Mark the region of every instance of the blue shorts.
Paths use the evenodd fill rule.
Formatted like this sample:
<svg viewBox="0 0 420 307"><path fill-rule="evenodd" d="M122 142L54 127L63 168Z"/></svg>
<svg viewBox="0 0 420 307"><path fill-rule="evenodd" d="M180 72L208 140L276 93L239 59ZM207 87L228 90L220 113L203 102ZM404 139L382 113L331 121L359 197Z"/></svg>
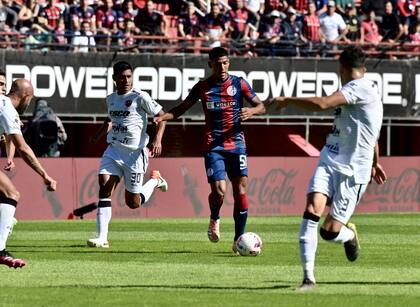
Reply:
<svg viewBox="0 0 420 307"><path fill-rule="evenodd" d="M204 155L207 178L209 183L222 180L226 180L226 177L225 172L231 181L235 177L249 176L248 175L247 157L246 153L237 153L217 151L212 151L204 153Z"/></svg>

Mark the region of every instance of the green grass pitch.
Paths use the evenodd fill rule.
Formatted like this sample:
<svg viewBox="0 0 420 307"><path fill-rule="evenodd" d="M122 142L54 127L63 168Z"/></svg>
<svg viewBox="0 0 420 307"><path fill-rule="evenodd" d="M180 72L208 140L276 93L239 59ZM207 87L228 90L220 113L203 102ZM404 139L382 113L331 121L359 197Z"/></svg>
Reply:
<svg viewBox="0 0 420 307"><path fill-rule="evenodd" d="M297 240L300 217L282 217L250 218L247 230L257 232L263 239L263 254L257 257L235 257L231 251L233 224L231 217L221 220L222 240L216 244L208 242L206 234L207 219L116 220L112 220L110 228L110 250L87 248L85 243L95 229L95 220L33 222L19 221L8 243L8 249L16 255L28 261L26 268L15 270L0 265L0 306L239 306L405 306L420 306L420 214L395 214L391 215L357 215L352 219L358 226L362 247L362 256L353 264L346 260L342 246L319 241L316 269L317 288L309 293L299 293L294 290L301 280L301 272Z"/></svg>

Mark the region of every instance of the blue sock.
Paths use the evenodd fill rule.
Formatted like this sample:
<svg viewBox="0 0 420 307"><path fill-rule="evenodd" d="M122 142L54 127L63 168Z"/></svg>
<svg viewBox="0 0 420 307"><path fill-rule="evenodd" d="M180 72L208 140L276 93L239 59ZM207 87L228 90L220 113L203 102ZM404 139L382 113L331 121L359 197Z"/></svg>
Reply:
<svg viewBox="0 0 420 307"><path fill-rule="evenodd" d="M216 194L210 194L208 198L209 200L209 205L211 214L210 217L213 220L218 220L220 217L220 210L223 203L223 196Z"/></svg>
<svg viewBox="0 0 420 307"><path fill-rule="evenodd" d="M248 214L248 209L241 210L237 209L234 209L234 213L233 215L235 223L235 234L234 241L236 241L245 231Z"/></svg>

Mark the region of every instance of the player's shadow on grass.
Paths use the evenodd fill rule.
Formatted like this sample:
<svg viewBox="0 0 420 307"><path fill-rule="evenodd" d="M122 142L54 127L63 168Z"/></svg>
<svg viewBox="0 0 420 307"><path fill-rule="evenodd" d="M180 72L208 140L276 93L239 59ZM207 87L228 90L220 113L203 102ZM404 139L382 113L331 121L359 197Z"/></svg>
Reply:
<svg viewBox="0 0 420 307"><path fill-rule="evenodd" d="M177 289L212 290L244 290L251 291L270 290L285 289L293 287L289 285L278 285L258 287L229 286L204 285L147 285L141 284L143 285L101 285L95 286L87 285L83 287L90 288L146 288L169 289ZM76 285L73 287L80 287L80 285ZM70 286L66 286L67 289Z"/></svg>
<svg viewBox="0 0 420 307"><path fill-rule="evenodd" d="M334 285L420 285L420 281L327 281L323 282L317 282L317 284Z"/></svg>

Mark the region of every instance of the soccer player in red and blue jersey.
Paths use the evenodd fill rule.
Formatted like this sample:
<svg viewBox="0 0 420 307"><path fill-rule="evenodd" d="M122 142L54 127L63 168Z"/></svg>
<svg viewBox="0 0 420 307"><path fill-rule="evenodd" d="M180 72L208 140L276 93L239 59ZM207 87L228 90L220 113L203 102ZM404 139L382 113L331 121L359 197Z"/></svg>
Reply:
<svg viewBox="0 0 420 307"><path fill-rule="evenodd" d="M248 214L248 204L246 192L248 180L247 154L244 134L241 123L254 115L262 114L266 111L264 105L247 82L242 78L228 74L230 62L227 50L221 47L215 47L209 53L209 65L211 69L211 76L207 79L198 82L192 89L188 96L183 102L166 113L153 119L157 122L175 119L182 115L196 103L201 100L205 118L204 152L205 164L208 181L211 187L211 192L208 197L210 209L210 221L208 231L208 237L211 242L218 242L220 238L219 224L220 218L220 211L226 191L226 173L232 183L234 202L234 210L233 215L235 222L235 229L234 244L240 235L244 233ZM244 107L243 103L245 99L252 107ZM235 243L232 249L236 252Z"/></svg>

